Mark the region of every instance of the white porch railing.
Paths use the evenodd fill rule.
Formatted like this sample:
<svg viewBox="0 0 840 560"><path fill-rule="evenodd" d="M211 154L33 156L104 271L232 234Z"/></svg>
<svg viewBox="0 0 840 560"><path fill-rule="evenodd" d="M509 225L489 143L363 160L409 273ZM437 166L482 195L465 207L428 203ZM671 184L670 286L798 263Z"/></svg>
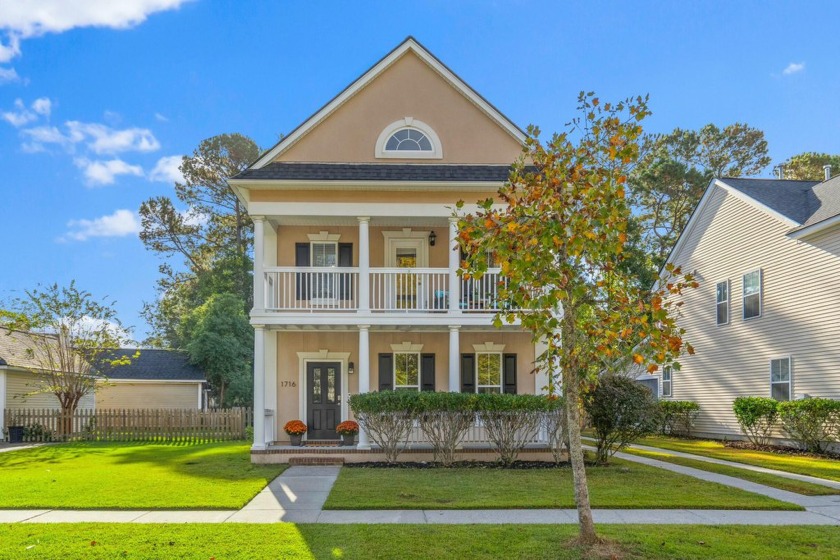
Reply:
<svg viewBox="0 0 840 560"><path fill-rule="evenodd" d="M461 442L462 445L486 445L492 443L487 435L486 429L477 421L467 432ZM407 442L410 445L417 445L428 444L428 440L418 426L415 426L409 434ZM527 444L548 444L548 438L545 429L541 427L532 438L528 440Z"/></svg>
<svg viewBox="0 0 840 560"><path fill-rule="evenodd" d="M352 311L357 309L359 269L344 267L273 267L265 270L266 309L273 311Z"/></svg>
<svg viewBox="0 0 840 560"><path fill-rule="evenodd" d="M357 311L359 304L359 269L346 267L273 267L264 269L265 281L265 310L278 312L301 311L313 312L324 311ZM449 270L444 268L371 268L369 278L371 311L392 313L411 312L445 313L449 311ZM459 311L475 313L492 313L500 309L498 293L501 283L505 281L499 269L489 269L481 279L460 279L460 300L458 306Z"/></svg>

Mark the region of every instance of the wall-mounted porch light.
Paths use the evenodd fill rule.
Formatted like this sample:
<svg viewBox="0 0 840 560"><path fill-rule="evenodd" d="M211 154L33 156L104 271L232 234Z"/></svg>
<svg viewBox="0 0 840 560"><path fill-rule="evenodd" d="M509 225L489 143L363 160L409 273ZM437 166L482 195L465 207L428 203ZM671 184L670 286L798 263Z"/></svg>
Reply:
<svg viewBox="0 0 840 560"><path fill-rule="evenodd" d="M429 245L433 247L434 245L435 247L436 238L436 234L433 229L429 235Z"/></svg>
<svg viewBox="0 0 840 560"><path fill-rule="evenodd" d="M349 375L353 375L354 373L354 362L349 362L348 365L348 373Z"/></svg>

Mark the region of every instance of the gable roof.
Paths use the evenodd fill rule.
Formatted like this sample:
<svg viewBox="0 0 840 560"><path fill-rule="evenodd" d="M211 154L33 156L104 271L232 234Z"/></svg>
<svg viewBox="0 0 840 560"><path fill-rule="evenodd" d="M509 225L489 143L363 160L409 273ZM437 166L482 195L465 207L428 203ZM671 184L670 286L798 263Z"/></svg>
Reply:
<svg viewBox="0 0 840 560"><path fill-rule="evenodd" d="M743 178L721 178L721 182L791 220L798 225L804 224L821 206L821 202L814 192L814 186L820 183L816 181L781 180L771 179Z"/></svg>
<svg viewBox="0 0 840 560"><path fill-rule="evenodd" d="M253 163L249 166L248 170L262 168L295 143L393 64L408 52L413 53L441 76L451 85L519 142L524 144L526 133L477 92L410 35L400 44L326 104L271 148L265 152ZM241 173L234 178L244 178Z"/></svg>
<svg viewBox="0 0 840 560"><path fill-rule="evenodd" d="M511 166L507 165L398 164L384 164L305 163L273 162L261 168L248 169L238 175L237 179L283 180L306 181L312 180L325 181L400 181L425 182L445 181L454 182L505 182L509 177Z"/></svg>
<svg viewBox="0 0 840 560"><path fill-rule="evenodd" d="M130 364L117 366L105 365L98 368L99 372L114 380L155 380L172 381L177 380L206 381L206 377L201 368L190 363L188 355L184 352L176 350L156 349L139 349L139 357L134 357L138 349L117 349L106 353L107 359L111 360L126 357L130 359Z"/></svg>
<svg viewBox="0 0 840 560"><path fill-rule="evenodd" d="M5 366L24 369L41 369L40 363L33 357L32 352L35 348L33 341L33 337L42 337L46 335L16 331L12 331L0 328L0 366Z"/></svg>

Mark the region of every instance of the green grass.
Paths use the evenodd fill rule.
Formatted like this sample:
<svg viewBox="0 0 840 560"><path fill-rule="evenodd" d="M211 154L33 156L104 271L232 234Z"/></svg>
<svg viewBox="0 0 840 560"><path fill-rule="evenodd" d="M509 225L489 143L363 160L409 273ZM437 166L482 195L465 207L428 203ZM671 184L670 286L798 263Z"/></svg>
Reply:
<svg viewBox="0 0 840 560"><path fill-rule="evenodd" d="M625 448L624 452L679 465L733 477L764 485L783 490L811 496L840 494L840 490L817 484L790 479L775 475L747 470L742 468L712 463L700 460L688 459L658 452L653 452L639 449Z"/></svg>
<svg viewBox="0 0 840 560"><path fill-rule="evenodd" d="M639 444L737 462L840 482L840 460L828 458L750 450L727 447L720 441L683 439L661 436L654 436L639 440Z"/></svg>
<svg viewBox="0 0 840 560"><path fill-rule="evenodd" d="M80 443L52 445L0 454L0 508L133 509L218 509L240 508L285 468L280 465L251 465L248 445L240 441L189 445Z"/></svg>
<svg viewBox="0 0 840 560"><path fill-rule="evenodd" d="M265 525L151 525L99 524L17 525L0 526L0 559L23 559L60 558L64 560L159 559L226 559L281 558L285 560L340 559L398 559L403 560L439 558L558 560L582 558L581 550L566 543L578 532L575 525L301 525L287 524ZM834 559L840 546L840 527L675 526L599 526L599 534L616 542L609 557L628 560L646 558L668 559L747 558L753 560Z"/></svg>
<svg viewBox="0 0 840 560"><path fill-rule="evenodd" d="M417 469L345 468L341 470L324 509L453 509L574 508L572 477L570 468L521 470L454 468ZM802 509L798 506L755 494L652 467L616 459L607 467L587 467L587 474L592 505L598 508L670 508L741 509Z"/></svg>

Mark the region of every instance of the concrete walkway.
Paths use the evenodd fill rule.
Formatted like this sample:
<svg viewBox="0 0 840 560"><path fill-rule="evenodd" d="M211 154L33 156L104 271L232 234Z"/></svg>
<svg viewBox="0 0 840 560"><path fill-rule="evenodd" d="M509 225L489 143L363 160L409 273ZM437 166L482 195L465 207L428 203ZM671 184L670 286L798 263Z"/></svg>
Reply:
<svg viewBox="0 0 840 560"><path fill-rule="evenodd" d="M289 468L274 480L241 510L215 511L11 510L0 510L0 523L59 523L80 522L133 523L274 523L281 522L342 524L346 523L383 524L405 523L410 524L577 524L577 513L574 509L492 510L368 510L352 511L322 510L341 467L321 466L297 466ZM636 510L593 510L595 522L609 524L784 525L840 525L840 496L804 496L731 477L619 452L616 457L763 495L802 506L807 511L765 511L670 509Z"/></svg>

